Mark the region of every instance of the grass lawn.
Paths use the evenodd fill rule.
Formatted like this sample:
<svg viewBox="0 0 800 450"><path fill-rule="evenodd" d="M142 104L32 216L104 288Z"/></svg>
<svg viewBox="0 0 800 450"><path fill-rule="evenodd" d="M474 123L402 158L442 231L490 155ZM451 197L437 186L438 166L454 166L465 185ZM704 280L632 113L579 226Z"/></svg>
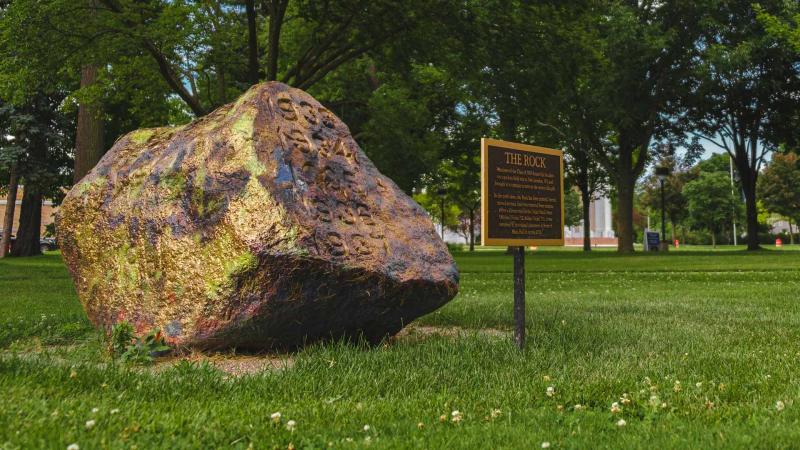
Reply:
<svg viewBox="0 0 800 450"><path fill-rule="evenodd" d="M314 346L290 356L292 367L233 377L205 363L182 362L155 370L109 363L101 336L88 325L59 255L0 260L0 449L61 448L76 442L81 448L288 448L429 448L539 448L544 441L552 448L667 448L797 448L800 443L800 252L782 248L753 253L692 248L663 255L639 254L624 257L603 249L587 255L575 250L539 249L527 258L528 344L524 352L515 350L506 332L512 324L511 256L492 250L456 254L462 279L460 295L444 308L417 321L409 334L377 349L335 344ZM271 424L270 414L280 411L282 425ZM451 421L453 410L461 411L460 422ZM293 432L284 426L289 419L297 422ZM610 410L615 401L621 410L615 414Z"/></svg>

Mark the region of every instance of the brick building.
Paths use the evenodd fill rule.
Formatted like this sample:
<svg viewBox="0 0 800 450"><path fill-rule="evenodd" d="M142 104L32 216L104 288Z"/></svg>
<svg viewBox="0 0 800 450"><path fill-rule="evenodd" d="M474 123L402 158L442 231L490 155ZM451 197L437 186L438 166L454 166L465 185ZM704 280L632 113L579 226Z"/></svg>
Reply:
<svg viewBox="0 0 800 450"><path fill-rule="evenodd" d="M46 226L54 222L54 215L56 208L51 200L44 200L42 208L41 227L42 236L44 235ZM24 186L19 186L17 194L13 225L12 226L12 235L16 235L18 226L22 200L24 190ZM4 219L7 206L7 194L3 194L0 200L0 234L2 231L2 223Z"/></svg>

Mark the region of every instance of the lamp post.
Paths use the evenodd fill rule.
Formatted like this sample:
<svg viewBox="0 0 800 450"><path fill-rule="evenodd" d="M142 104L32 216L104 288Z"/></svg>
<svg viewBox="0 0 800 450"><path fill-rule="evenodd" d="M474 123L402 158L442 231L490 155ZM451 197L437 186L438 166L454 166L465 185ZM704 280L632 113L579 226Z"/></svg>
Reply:
<svg viewBox="0 0 800 450"><path fill-rule="evenodd" d="M445 222L445 196L446 192L447 192L445 188L441 188L437 190L437 194L440 196L441 216L441 237L444 242Z"/></svg>
<svg viewBox="0 0 800 450"><path fill-rule="evenodd" d="M670 168L665 165L661 165L654 170L659 180L660 184L661 208L661 235L660 250L665 251L669 250L669 244L666 239L666 229L665 206L665 198L664 185L665 181L670 174Z"/></svg>
<svg viewBox="0 0 800 450"><path fill-rule="evenodd" d="M735 208L732 215L732 226L733 240L734 246L738 246L737 237L737 232L736 219ZM733 159L729 156L730 181L732 193L735 197L734 178L734 174Z"/></svg>

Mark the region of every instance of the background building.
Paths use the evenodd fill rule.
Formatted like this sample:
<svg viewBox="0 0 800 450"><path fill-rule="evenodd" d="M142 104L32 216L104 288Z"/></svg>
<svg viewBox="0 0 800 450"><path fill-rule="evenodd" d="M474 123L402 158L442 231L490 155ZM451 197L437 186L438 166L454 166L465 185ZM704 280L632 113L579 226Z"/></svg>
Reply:
<svg viewBox="0 0 800 450"><path fill-rule="evenodd" d="M54 222L54 213L56 209L51 200L44 200L43 202L41 222L41 235L44 236L46 227ZM24 186L19 186L17 194L16 203L12 228L12 234L16 235L18 226L22 200L24 190ZM2 222L5 216L7 206L7 194L4 194L0 200L0 233L2 230Z"/></svg>
<svg viewBox="0 0 800 450"><path fill-rule="evenodd" d="M589 208L591 241L593 246L617 246L617 240L613 227L613 217L610 199L606 197L602 197L592 201ZM569 227L565 227L565 245L583 245L583 225Z"/></svg>

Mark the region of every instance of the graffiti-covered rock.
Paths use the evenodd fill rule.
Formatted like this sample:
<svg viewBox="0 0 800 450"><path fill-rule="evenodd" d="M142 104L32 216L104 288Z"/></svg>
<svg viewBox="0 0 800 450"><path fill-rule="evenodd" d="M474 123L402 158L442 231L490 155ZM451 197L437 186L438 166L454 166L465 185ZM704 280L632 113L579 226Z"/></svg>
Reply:
<svg viewBox="0 0 800 450"><path fill-rule="evenodd" d="M94 169L68 193L57 215L57 232L64 257L90 321L108 332L115 323L126 320L142 333L159 327L170 345L211 349L234 347L249 349L291 348L322 339L363 337L373 342L393 334L419 316L434 310L456 296L459 278L455 264L424 210L377 170L356 143L344 123L305 92L274 82L255 85L234 103L222 107L207 116L182 127L138 130L120 138Z"/></svg>

